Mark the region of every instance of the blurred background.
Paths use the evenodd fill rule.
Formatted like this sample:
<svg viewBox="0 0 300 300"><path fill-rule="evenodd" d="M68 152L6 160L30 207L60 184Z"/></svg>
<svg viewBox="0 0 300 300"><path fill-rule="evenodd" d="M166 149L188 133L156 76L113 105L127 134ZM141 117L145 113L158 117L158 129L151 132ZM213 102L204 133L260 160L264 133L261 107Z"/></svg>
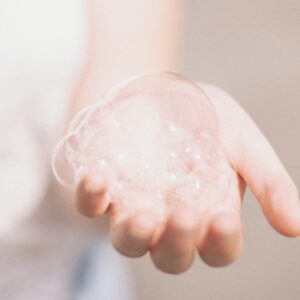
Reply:
<svg viewBox="0 0 300 300"><path fill-rule="evenodd" d="M299 188L300 184L300 137L299 133L300 127L300 1L296 0L260 0L194 1L183 1L184 14L180 60L181 64L180 71L188 77L220 86L231 94L250 114L270 141ZM158 272L152 265L148 257L132 261L136 277L139 299L146 300L158 299L162 300L197 299L213 300L268 299L278 300L285 299L295 300L300 298L300 239L290 239L279 235L268 225L252 195L247 193L243 204L244 244L240 259L233 265L224 269L213 269L206 266L197 258L191 269L182 275L174 276Z"/></svg>
<svg viewBox="0 0 300 300"><path fill-rule="evenodd" d="M179 72L194 80L210 83L221 87L231 94L249 113L270 141L299 188L300 184L300 32L300 0L294 0L215 0L177 0L182 2L183 14L180 47L180 65ZM3 137L0 141L0 157L6 155L8 160L15 155L19 159L14 162L11 174L12 184L7 184L9 172L5 171L2 159L0 172L1 192L11 197L28 184L38 189L34 193L42 199L46 193L37 186L47 187L45 157L49 157L51 149L48 137L57 125L62 103L70 95L64 89L73 79L74 69L79 69L83 45L86 41L83 16L83 0L53 0L49 1L31 0L0 0L0 113L0 130ZM248 191L243 204L244 244L240 259L232 266L222 269L209 268L197 257L191 269L183 274L174 276L162 273L154 267L148 255L139 259L123 259L132 266L133 274L131 284L137 291L139 300L195 300L250 300L254 299L291 300L300 300L300 240L286 238L278 234L268 225L252 195ZM81 247L84 243L76 237L81 229L68 220L69 227L65 226L66 215L50 209L51 205L59 207L54 201L48 201L30 222L19 222L18 233L8 234L0 243L0 265L3 271L0 277L0 299L28 299L23 292L37 286L35 278L47 283L55 277L57 290L63 285L60 275L77 261L76 255L71 259L70 250ZM23 137L26 128L36 147L42 146L43 154L32 152L28 159L19 139L14 143L13 137ZM27 217L38 205L34 203L23 212L19 209L26 199L17 199L8 212ZM107 275L117 259L107 258L107 268L97 284L107 285L105 279L117 280L115 274ZM0 202L0 214L1 227L6 215L5 209L9 202L1 195ZM23 112L34 115L33 127L28 128L23 123ZM2 286L10 293L20 290L20 298L1 297ZM32 174L28 172L31 162L41 164L39 173L33 168ZM41 287L43 299L65 299L45 293ZM10 130L9 126L15 122L20 126ZM44 116L41 111L50 112L50 117ZM16 178L21 168L18 188ZM43 97L50 106L43 106ZM5 147L11 143L11 147L4 153ZM38 141L32 139L33 134L39 137ZM82 237L87 233L82 229ZM34 259L38 267L34 268ZM36 130L37 123L41 128ZM32 193L27 196L33 199Z"/></svg>

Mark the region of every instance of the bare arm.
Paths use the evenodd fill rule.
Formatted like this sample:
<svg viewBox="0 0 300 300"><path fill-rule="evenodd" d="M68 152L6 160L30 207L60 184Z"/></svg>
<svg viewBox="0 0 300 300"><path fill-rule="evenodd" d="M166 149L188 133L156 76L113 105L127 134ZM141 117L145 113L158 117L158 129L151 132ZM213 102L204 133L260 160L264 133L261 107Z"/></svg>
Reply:
<svg viewBox="0 0 300 300"><path fill-rule="evenodd" d="M125 78L139 74L159 72L165 70L172 70L176 69L177 61L177 53L178 49L177 44L180 18L179 13L179 1L175 0L132 0L128 1L118 0L102 1L104 0L87 0L87 7L89 31L88 44L86 56L86 61L78 84L75 89L70 108L70 117L72 117L79 109L93 101L97 100L108 89L114 84Z"/></svg>
<svg viewBox="0 0 300 300"><path fill-rule="evenodd" d="M234 174L229 200L231 212L219 212L201 219L186 207L178 207L161 222L155 213L134 214L130 215L116 209L111 209L111 240L118 251L130 257L138 257L150 251L154 264L161 270L171 273L181 273L191 265L196 248L204 261L212 266L224 266L234 261L240 252L242 241L242 230L240 216L240 208L246 183L250 187L259 201L267 218L276 230L288 236L300 236L300 214L297 189L279 161L273 150L249 117L238 107L233 99L217 88L206 86L201 86L215 107L221 129L222 143L226 150L230 171ZM109 2L89 1L89 7L91 31L87 63L70 109L74 113L83 106L100 97L106 89L123 78L142 73L149 73L175 69L176 63L176 38L178 31L178 6L175 1L167 0L137 1L114 1ZM110 200L106 195L106 186L105 179L88 173L77 189L77 207L81 213L90 217L98 217L108 211ZM271 181L270 173L274 175Z"/></svg>

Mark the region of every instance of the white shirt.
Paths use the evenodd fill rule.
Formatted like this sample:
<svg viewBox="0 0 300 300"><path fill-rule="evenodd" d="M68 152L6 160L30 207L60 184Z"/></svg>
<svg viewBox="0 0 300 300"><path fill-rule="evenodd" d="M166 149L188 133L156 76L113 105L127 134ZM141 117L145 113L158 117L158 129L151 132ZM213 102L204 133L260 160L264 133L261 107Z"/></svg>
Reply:
<svg viewBox="0 0 300 300"><path fill-rule="evenodd" d="M97 236L88 224L83 224L74 215L63 208L63 195L52 187L50 166L51 154L61 127L66 106L73 85L83 60L86 27L84 18L85 10L84 2L80 0L5 0L0 2L0 270L0 299L12 300L21 299L52 299L126 299L127 290L119 256L112 250L108 243L98 243ZM88 274L84 274L85 280L76 279L84 269ZM101 257L92 249L100 249ZM90 263L83 263L89 259Z"/></svg>

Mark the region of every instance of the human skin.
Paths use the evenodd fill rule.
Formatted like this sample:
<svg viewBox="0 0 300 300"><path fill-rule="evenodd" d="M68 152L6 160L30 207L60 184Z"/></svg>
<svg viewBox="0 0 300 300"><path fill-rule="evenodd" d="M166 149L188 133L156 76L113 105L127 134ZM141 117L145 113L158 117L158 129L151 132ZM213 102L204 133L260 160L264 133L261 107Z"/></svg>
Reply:
<svg viewBox="0 0 300 300"><path fill-rule="evenodd" d="M193 210L183 205L169 209L163 220L154 211L145 213L140 212L133 214L120 208L107 195L107 184L105 174L87 173L77 188L76 205L79 211L89 217L98 218L105 214L110 216L110 234L113 244L118 251L129 257L139 257L150 251L153 262L160 270L170 273L181 273L191 265L195 252L198 252L204 261L211 266L224 266L233 262L238 256L242 243L242 228L240 216L240 209L245 188L247 184L258 201L268 221L279 232L287 236L300 236L300 206L296 187L268 142L244 110L230 96L220 89L212 86L199 84L216 109L220 130L220 138L231 168L235 175L235 179L232 183L232 191L231 212L221 212L200 218ZM87 63L75 93L71 108L71 115L101 95L106 89L119 80L138 73L151 73L175 68L176 56L175 50L176 42L167 38L176 35L177 22L174 1L144 1L138 13L144 17L137 20L135 8L138 1L119 1L115 0L106 4L113 11L114 7L128 10L126 19L115 18L123 25L113 23L114 15L109 15L112 19L104 21L112 26L100 26L97 20L105 20L103 15L104 1L91 1L91 37ZM137 42L136 47L128 48L125 55L111 51L124 47L124 36L134 39L134 35L150 31L154 34L141 43ZM163 32L153 25L157 23L151 16L159 8L161 13L160 20L168 29ZM135 21L139 28L133 33L133 27L127 24L128 18ZM111 53L118 55L118 64L115 60Z"/></svg>
<svg viewBox="0 0 300 300"><path fill-rule="evenodd" d="M77 207L82 214L91 217L98 217L106 213L110 215L111 221L111 239L116 249L123 254L130 257L139 257L150 251L153 262L160 270L170 273L179 273L185 271L193 261L195 250L197 250L205 262L212 266L225 266L231 263L237 258L241 248L242 240L242 229L240 217L240 209L245 188L247 184L258 201L269 223L279 232L284 235L294 237L300 235L300 207L297 188L279 160L271 146L248 115L243 110L229 95L220 89L209 85L200 85L213 104L219 120L221 142L229 163L235 175L229 189L232 190L229 210L200 217L195 210L183 205L175 208L170 206L168 212L163 219L156 214L155 210L145 213L141 212L132 213L121 208L111 199L106 195L107 188L105 180L105 174L91 173L84 178L77 190Z"/></svg>

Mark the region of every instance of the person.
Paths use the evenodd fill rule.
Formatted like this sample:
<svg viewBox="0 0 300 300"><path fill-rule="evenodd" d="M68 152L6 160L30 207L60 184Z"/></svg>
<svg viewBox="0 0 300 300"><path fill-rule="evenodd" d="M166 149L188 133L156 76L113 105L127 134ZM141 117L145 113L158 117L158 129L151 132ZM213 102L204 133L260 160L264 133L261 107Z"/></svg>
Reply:
<svg viewBox="0 0 300 300"><path fill-rule="evenodd" d="M275 229L288 236L298 236L300 232L300 213L297 189L270 145L247 115L230 96L218 88L208 85L200 85L214 105L219 119L222 141L232 168L236 175L236 196L233 200L234 213L218 214L210 217L204 225L184 207L171 212L162 224L153 215L124 215L103 199L106 188L100 174L88 173L76 190L76 208L83 215L97 219L93 221L84 219L74 212L74 195L65 191L52 180L49 163L54 145L76 112L100 98L109 88L122 79L138 74L154 73L166 70L176 70L176 62L180 21L180 3L172 0L126 1L117 0L107 1L57 1L14 1L0 3L1 24L0 73L1 94L0 111L1 211L0 265L3 271L0 280L0 299L135 299L127 284L128 276L120 259L112 250L104 232L106 225L99 222L100 216L109 212L111 221L110 233L113 244L118 251L130 257L138 257L150 251L154 264L162 271L179 274L190 266L195 251L198 250L204 261L213 266L223 266L235 261L240 250L242 237L240 214L241 201L246 183L258 199L268 220ZM84 21L84 11L87 11L88 27Z"/></svg>

